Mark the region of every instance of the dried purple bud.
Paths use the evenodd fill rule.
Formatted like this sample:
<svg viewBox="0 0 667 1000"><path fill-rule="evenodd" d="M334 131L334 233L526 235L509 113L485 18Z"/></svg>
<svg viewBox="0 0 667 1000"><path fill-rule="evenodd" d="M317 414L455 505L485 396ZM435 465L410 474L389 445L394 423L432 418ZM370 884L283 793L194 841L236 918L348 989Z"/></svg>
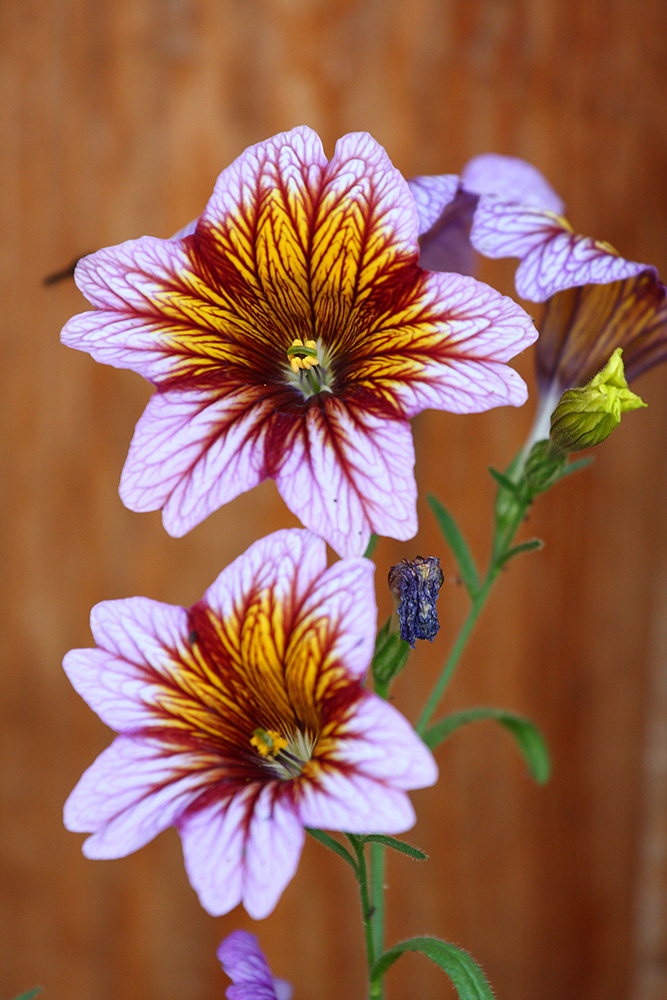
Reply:
<svg viewBox="0 0 667 1000"><path fill-rule="evenodd" d="M436 607L437 598L444 579L438 557L417 557L413 560L403 560L391 568L388 577L389 587L397 603L401 638L414 648L416 639L427 639L431 642L439 629Z"/></svg>

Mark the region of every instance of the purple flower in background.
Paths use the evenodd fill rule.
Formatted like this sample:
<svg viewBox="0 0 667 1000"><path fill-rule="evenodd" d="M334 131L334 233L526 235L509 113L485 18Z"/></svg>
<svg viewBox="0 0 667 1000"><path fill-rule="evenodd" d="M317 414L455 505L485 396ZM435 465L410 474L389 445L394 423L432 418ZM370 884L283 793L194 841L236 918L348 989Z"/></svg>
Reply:
<svg viewBox="0 0 667 1000"><path fill-rule="evenodd" d="M227 988L225 995L228 1000L291 1000L292 990L290 984L282 980L274 979L255 935L245 931L237 930L229 935L219 946L217 954L224 971L232 981L232 985Z"/></svg>
<svg viewBox="0 0 667 1000"><path fill-rule="evenodd" d="M456 188L436 178L425 193L410 187L369 134L350 134L340 139L329 162L315 133L303 126L249 148L223 172L201 217L172 241L145 237L94 253L78 264L75 281L95 309L72 318L62 332L63 343L88 352L98 361L135 370L155 385L156 390L137 426L121 479L121 498L134 511L162 510L165 527L173 535L183 535L216 509L270 476L290 509L343 556L363 553L372 532L406 540L416 533L416 491L410 418L427 407L467 413L525 401L525 383L506 363L536 339L532 322L516 303L466 276L428 272L419 266L418 230L438 197L441 204Z"/></svg>
<svg viewBox="0 0 667 1000"><path fill-rule="evenodd" d="M279 531L257 542L222 572L200 601L188 610L140 597L99 603L90 614L96 648L69 651L63 665L74 687L107 725L120 734L84 774L65 805L65 824L70 830L91 833L82 850L90 858L116 858L137 850L173 824L181 835L188 876L206 910L221 915L241 902L254 919L268 915L297 869L307 826L359 833L400 833L413 825L415 816L406 791L433 784L438 773L432 755L400 713L361 685L373 654L376 624L372 562L362 558L342 560L327 568L325 543L306 530Z"/></svg>

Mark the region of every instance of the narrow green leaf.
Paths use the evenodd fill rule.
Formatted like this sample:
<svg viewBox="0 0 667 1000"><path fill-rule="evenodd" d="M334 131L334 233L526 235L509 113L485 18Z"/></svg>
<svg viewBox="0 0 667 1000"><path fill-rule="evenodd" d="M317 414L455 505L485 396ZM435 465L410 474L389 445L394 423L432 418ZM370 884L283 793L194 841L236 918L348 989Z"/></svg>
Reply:
<svg viewBox="0 0 667 1000"><path fill-rule="evenodd" d="M484 973L468 953L453 945L432 937L416 937L400 943L383 954L374 965L371 978L374 983L383 976L387 969L406 951L420 952L428 957L448 975L455 987L460 1000L494 1000L494 995Z"/></svg>
<svg viewBox="0 0 667 1000"><path fill-rule="evenodd" d="M516 556L523 553L540 549L544 547L543 541L539 539L534 539L518 544L507 551L500 561L500 565L504 565Z"/></svg>
<svg viewBox="0 0 667 1000"><path fill-rule="evenodd" d="M414 860L421 861L427 860L428 855L422 851L407 843L390 836L375 834L364 836L364 841L378 843L391 848L410 857Z"/></svg>
<svg viewBox="0 0 667 1000"><path fill-rule="evenodd" d="M436 723L427 730L423 737L426 744L432 749L442 742L457 729L468 723L481 720L491 720L500 723L512 734L534 780L540 784L546 783L550 776L550 759L545 740L535 725L527 719L502 709L486 707L476 707L452 714Z"/></svg>
<svg viewBox="0 0 667 1000"><path fill-rule="evenodd" d="M489 467L489 472L496 482L503 488L514 495L518 495L521 493L520 484L516 483L492 467Z"/></svg>
<svg viewBox="0 0 667 1000"><path fill-rule="evenodd" d="M43 987L36 987L14 998L14 1000L32 1000L42 992Z"/></svg>
<svg viewBox="0 0 667 1000"><path fill-rule="evenodd" d="M379 538L377 534L372 533L369 540L366 550L364 553L364 558L370 558L375 548Z"/></svg>
<svg viewBox="0 0 667 1000"><path fill-rule="evenodd" d="M470 595L473 600L479 588L479 578L476 566L467 544L452 516L434 495L428 495L427 499L436 518L441 531L447 542L456 560L461 577Z"/></svg>
<svg viewBox="0 0 667 1000"><path fill-rule="evenodd" d="M328 834L321 830L313 828L306 828L306 832L323 845L331 850L349 863L356 873L357 869L357 865L355 860L347 849L336 840Z"/></svg>

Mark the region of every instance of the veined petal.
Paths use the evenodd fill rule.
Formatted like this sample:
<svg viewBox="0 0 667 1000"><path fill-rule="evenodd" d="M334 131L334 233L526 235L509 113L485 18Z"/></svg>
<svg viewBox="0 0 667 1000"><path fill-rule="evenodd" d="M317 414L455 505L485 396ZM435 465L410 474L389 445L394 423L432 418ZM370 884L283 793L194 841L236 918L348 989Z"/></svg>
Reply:
<svg viewBox="0 0 667 1000"><path fill-rule="evenodd" d="M188 876L200 899L202 906L214 916L226 913L242 901L248 913L255 919L261 919L272 911L285 887L294 876L302 850L305 834L290 804L276 798L276 781L261 789L256 788L241 790L224 809L217 803L204 808L191 810L182 817L179 826Z"/></svg>
<svg viewBox="0 0 667 1000"><path fill-rule="evenodd" d="M175 537L183 535L220 506L261 482L266 476L264 459L266 428L274 413L269 398L261 399L256 389L250 387L222 396L174 390L153 394L137 425L121 478L120 495L128 508L137 511L163 509L163 520L167 531Z"/></svg>
<svg viewBox="0 0 667 1000"><path fill-rule="evenodd" d="M605 365L617 347L622 347L626 379L631 380L650 367L667 358L667 291L653 268L648 268L635 277L602 285L594 284L561 292L547 301L536 352L537 375L543 392L553 384L561 389L584 385Z"/></svg>
<svg viewBox="0 0 667 1000"><path fill-rule="evenodd" d="M283 529L256 541L239 557L226 567L202 598L220 620L235 617L242 618L250 602L263 593L271 592L272 603L282 609L286 621L291 621L300 610L304 597L310 597L312 587L317 588L323 573L326 580L327 561L325 544L320 537L302 529ZM320 609L330 606L322 604Z"/></svg>
<svg viewBox="0 0 667 1000"><path fill-rule="evenodd" d="M283 981L273 979L271 972L255 935L239 929L229 935L218 948L217 955L224 971L235 984L226 990L227 1000L289 1000L292 994L291 987Z"/></svg>
<svg viewBox="0 0 667 1000"><path fill-rule="evenodd" d="M416 205L419 222L419 234L421 235L429 231L439 218L444 210L454 199L459 189L460 181L458 175L434 175L432 176L419 176L409 180L408 184Z"/></svg>
<svg viewBox="0 0 667 1000"><path fill-rule="evenodd" d="M465 165L461 175L461 182L466 191L476 195L492 195L500 200L545 209L560 214L564 211L564 203L537 168L525 160L515 157L488 153L476 156Z"/></svg>
<svg viewBox="0 0 667 1000"><path fill-rule="evenodd" d="M84 855L93 858L116 858L125 856L142 847L174 822L190 802L194 800L206 782L205 770L194 764L191 754L166 754L163 746L121 735L108 747L84 773L64 806L64 824L70 831L94 833L83 845Z"/></svg>
<svg viewBox="0 0 667 1000"><path fill-rule="evenodd" d="M531 301L543 301L561 290L590 283L606 283L630 277L645 269L646 265L628 261L622 258L610 244L574 234L567 220L547 210L509 203L490 197L483 197L480 201L476 211L471 234L472 243L479 252L491 258L510 257L522 258L514 278L518 294Z"/></svg>
<svg viewBox="0 0 667 1000"><path fill-rule="evenodd" d="M345 556L358 555L365 551L372 532L401 539L411 538L416 532L416 487L413 474L414 454L409 424L398 420L388 420L345 404L334 397L328 395L321 406L311 406L301 424L295 425L283 465L276 477L277 487L284 500L306 526L324 537L338 553Z"/></svg>
<svg viewBox="0 0 667 1000"><path fill-rule="evenodd" d="M323 768L318 777L317 784L304 782L302 796L298 802L299 816L304 826L363 834L374 833L397 834L410 829L417 819L407 793L374 780L359 772L348 772L333 767Z"/></svg>
<svg viewBox="0 0 667 1000"><path fill-rule="evenodd" d="M322 574L310 591L293 625L292 654L298 656L300 647L312 642L319 646L322 657L320 671L326 671L330 663L342 664L350 675L363 678L373 657L377 620L377 613L373 582L375 565L368 559L345 559L337 562ZM322 634L322 608L327 608L327 631L323 649Z"/></svg>

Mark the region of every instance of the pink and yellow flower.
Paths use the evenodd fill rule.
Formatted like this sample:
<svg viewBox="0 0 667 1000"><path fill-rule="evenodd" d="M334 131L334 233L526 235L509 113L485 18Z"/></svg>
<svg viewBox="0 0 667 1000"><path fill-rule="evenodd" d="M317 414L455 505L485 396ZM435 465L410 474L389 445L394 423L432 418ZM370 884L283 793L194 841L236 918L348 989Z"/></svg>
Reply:
<svg viewBox="0 0 667 1000"><path fill-rule="evenodd" d="M91 628L97 647L69 651L63 665L76 690L118 736L84 774L65 805L65 823L69 830L92 833L82 848L89 858L123 857L146 844L165 828L175 824L182 838L187 873L205 908L213 914L225 913L241 902L255 919L268 915L297 869L306 827L322 827L354 833L399 833L414 824L414 812L405 791L434 783L437 773L433 758L406 720L392 707L361 685L373 653L376 622L372 562L362 558L343 559L327 569L325 543L306 530L281 530L257 542L222 572L200 601L188 610L140 597L100 603L91 612Z"/></svg>
<svg viewBox="0 0 667 1000"><path fill-rule="evenodd" d="M303 126L249 148L219 176L213 195L197 223L174 241L145 237L103 250L79 262L75 280L95 309L72 318L62 332L63 343L88 352L98 361L135 370L155 385L156 390L138 424L121 478L121 495L128 508L139 511L162 509L165 528L173 535L184 534L220 506L270 476L293 513L344 556L362 553L372 531L405 540L416 533L416 492L410 418L427 407L464 413L525 401L525 384L506 362L536 339L533 324L517 304L469 277L424 271L419 265L419 216L428 213L421 198L419 213L409 187L378 144L365 133L343 136L328 162L316 134Z"/></svg>

